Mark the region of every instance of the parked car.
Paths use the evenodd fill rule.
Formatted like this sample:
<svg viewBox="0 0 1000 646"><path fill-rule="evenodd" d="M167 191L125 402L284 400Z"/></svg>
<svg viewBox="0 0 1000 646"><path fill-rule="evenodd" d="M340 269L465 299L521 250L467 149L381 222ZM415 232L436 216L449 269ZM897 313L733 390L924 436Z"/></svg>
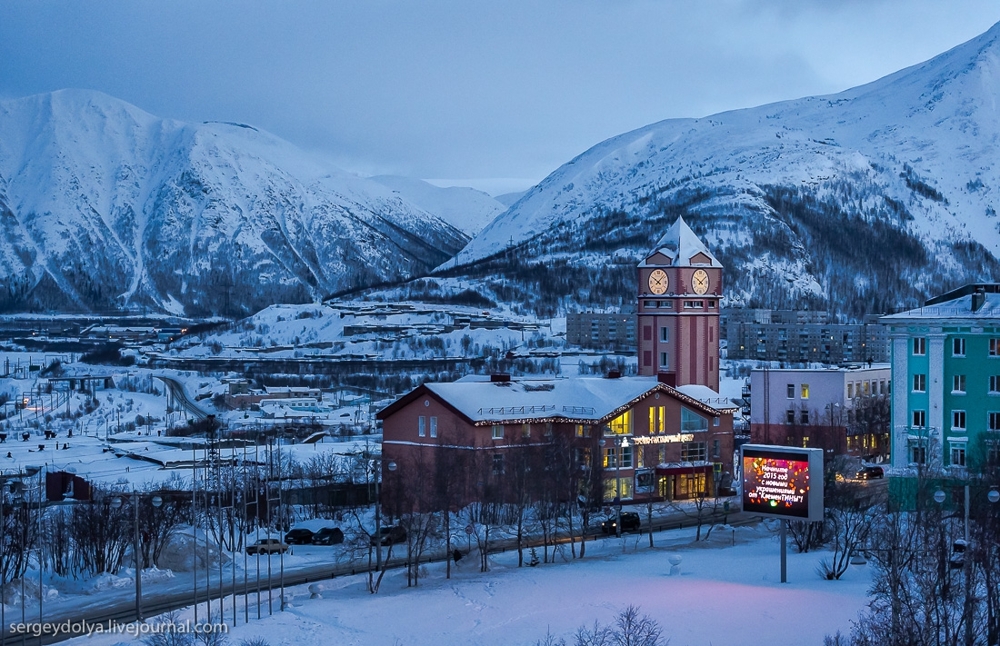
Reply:
<svg viewBox="0 0 1000 646"><path fill-rule="evenodd" d="M856 474L856 479L862 480L879 479L884 478L884 471L882 467L878 466L863 466Z"/></svg>
<svg viewBox="0 0 1000 646"><path fill-rule="evenodd" d="M285 542L290 545L295 544L311 544L314 534L311 530L304 528L296 528L290 530L285 536Z"/></svg>
<svg viewBox="0 0 1000 646"><path fill-rule="evenodd" d="M278 553L284 554L289 548L287 544L275 538L261 539L246 547L246 553L249 555L256 555L260 554L267 555Z"/></svg>
<svg viewBox="0 0 1000 646"><path fill-rule="evenodd" d="M621 532L635 531L639 531L640 527L640 515L636 512L621 512ZM617 515L609 518L601 523L601 528L603 533L608 534L616 534L618 518Z"/></svg>
<svg viewBox="0 0 1000 646"><path fill-rule="evenodd" d="M387 546L407 541L407 535L406 530L401 526L397 525L390 527L383 527L380 529L381 539L381 546ZM371 545L375 545L379 542L375 536L371 536Z"/></svg>
<svg viewBox="0 0 1000 646"><path fill-rule="evenodd" d="M328 545L339 544L344 541L344 535L341 529L336 527L323 527L312 536L312 543L316 545Z"/></svg>

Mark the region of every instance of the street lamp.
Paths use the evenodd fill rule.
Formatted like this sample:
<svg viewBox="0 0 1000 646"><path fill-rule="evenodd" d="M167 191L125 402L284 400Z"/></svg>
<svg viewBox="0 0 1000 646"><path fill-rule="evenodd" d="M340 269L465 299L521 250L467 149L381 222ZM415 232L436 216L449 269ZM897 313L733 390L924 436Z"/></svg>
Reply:
<svg viewBox="0 0 1000 646"><path fill-rule="evenodd" d="M378 473L375 474L375 496L376 500L375 511L376 566L376 571L381 572L382 566L382 554L381 549L382 545L381 526L381 498L380 485L382 477L382 466L384 465L391 472L395 471L398 465L393 461L386 462L381 458L377 459L378 469Z"/></svg>
<svg viewBox="0 0 1000 646"><path fill-rule="evenodd" d="M623 453L624 449L630 446L627 437L621 436L615 436L614 441L616 448L615 456L616 476L616 498L618 510L617 509L616 530L616 537L621 538L622 510L622 503L621 480L620 476ZM601 439L600 445L605 446L605 440Z"/></svg>
<svg viewBox="0 0 1000 646"><path fill-rule="evenodd" d="M134 510L133 560L135 573L135 579L136 599L135 601L137 621L142 622L144 619L142 605L141 575L142 567L140 561L139 504L139 494L134 490L130 497L130 501ZM123 497L117 496L111 500L111 507L117 510L123 506ZM159 495L153 495L150 500L151 504L156 508L161 507L163 500Z"/></svg>

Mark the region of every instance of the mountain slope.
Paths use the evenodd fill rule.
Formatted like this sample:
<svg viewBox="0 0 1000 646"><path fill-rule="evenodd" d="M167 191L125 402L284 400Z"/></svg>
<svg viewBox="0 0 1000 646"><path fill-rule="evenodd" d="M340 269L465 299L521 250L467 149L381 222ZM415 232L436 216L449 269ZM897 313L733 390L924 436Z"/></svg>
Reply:
<svg viewBox="0 0 1000 646"><path fill-rule="evenodd" d="M97 92L66 90L0 103L0 220L5 235L0 239L0 310L24 309L93 310L144 307L191 315L249 313L275 302L305 302L342 289L410 277L448 259L468 240L464 234L376 183L344 173L251 126L221 123L189 124L157 118L123 102Z"/></svg>
<svg viewBox="0 0 1000 646"><path fill-rule="evenodd" d="M505 210L506 206L486 193L467 187L450 187L442 188L421 180L398 176L382 175L369 178L399 194L401 198L426 211L433 214L469 235L473 235L480 231L495 217Z"/></svg>
<svg viewBox="0 0 1000 646"><path fill-rule="evenodd" d="M726 265L728 303L769 307L812 306L853 316L915 304L922 298L966 281L1000 279L1000 231L996 215L1000 184L1000 24L983 35L929 61L864 86L835 95L802 99L695 119L666 120L602 142L555 171L477 235L462 252L439 268L438 275L479 277L499 295L512 280L519 290L543 289L537 308L546 311L574 305L597 306L631 301L635 290L634 264L680 213Z"/></svg>

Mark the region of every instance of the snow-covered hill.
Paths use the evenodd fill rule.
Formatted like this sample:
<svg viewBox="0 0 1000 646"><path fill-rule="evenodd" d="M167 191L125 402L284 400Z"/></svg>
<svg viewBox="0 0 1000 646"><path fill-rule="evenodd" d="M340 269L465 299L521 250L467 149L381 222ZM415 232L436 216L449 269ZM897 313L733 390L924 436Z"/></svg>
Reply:
<svg viewBox="0 0 1000 646"><path fill-rule="evenodd" d="M559 168L482 231L437 273L484 279L484 294L503 300L503 291L541 289L539 310L580 304L597 306L630 299L635 289L634 263L681 213L726 266L728 303L775 307L814 306L853 315L911 305L931 294L971 280L1000 279L1000 223L997 219L1000 179L1000 33L999 24L981 36L931 60L872 83L836 95L807 98L696 119L667 120L606 140Z"/></svg>
<svg viewBox="0 0 1000 646"><path fill-rule="evenodd" d="M36 309L77 310L142 307L190 315L250 313L275 302L307 302L343 289L409 278L447 260L465 244L467 236L442 220L413 205L380 184L345 173L252 126L227 123L190 124L158 118L102 93L78 90L63 91L0 102L0 310Z"/></svg>
<svg viewBox="0 0 1000 646"><path fill-rule="evenodd" d="M450 187L442 188L418 179L387 175L382 175L369 178L387 187L406 201L440 218L471 236L477 233L508 207L484 192L467 187Z"/></svg>

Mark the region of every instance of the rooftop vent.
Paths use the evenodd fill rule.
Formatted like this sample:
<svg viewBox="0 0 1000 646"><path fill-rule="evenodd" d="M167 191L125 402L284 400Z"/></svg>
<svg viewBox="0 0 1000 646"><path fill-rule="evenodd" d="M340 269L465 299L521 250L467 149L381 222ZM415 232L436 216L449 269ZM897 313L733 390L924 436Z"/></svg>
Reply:
<svg viewBox="0 0 1000 646"><path fill-rule="evenodd" d="M984 305L986 300L986 296L985 289L981 288L977 288L975 292L972 294L971 303L971 308L973 312L978 311Z"/></svg>
<svg viewBox="0 0 1000 646"><path fill-rule="evenodd" d="M505 383L510 382L510 374L506 373L495 373L490 375L490 381L494 383Z"/></svg>

